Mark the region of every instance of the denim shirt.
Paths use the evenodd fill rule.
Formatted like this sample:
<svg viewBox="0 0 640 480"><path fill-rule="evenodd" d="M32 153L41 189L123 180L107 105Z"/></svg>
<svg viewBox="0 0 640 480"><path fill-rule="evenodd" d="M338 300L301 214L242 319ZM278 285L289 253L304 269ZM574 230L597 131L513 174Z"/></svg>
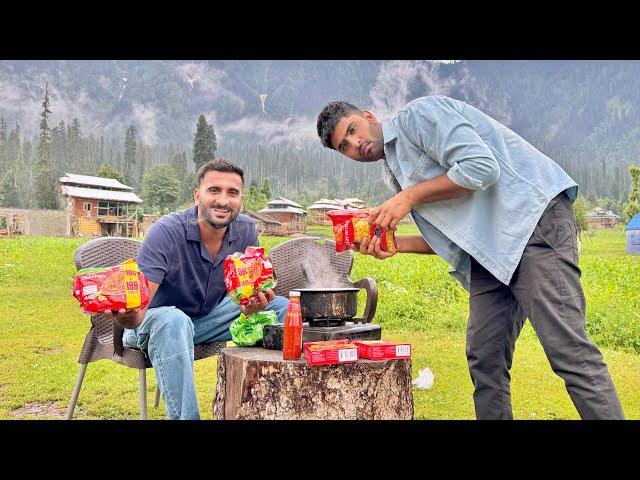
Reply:
<svg viewBox="0 0 640 480"><path fill-rule="evenodd" d="M450 272L468 291L470 284L470 255L474 258L500 281L507 285L518 265L527 242L546 207L553 198L565 190L571 201L576 199L577 185L562 168L510 129L468 104L445 96L430 96L416 99L404 106L393 119L382 121L386 165L396 180L396 192L445 173L457 185L475 191L471 194L454 199L416 205L410 213L421 234L436 254L445 259L453 268Z"/></svg>

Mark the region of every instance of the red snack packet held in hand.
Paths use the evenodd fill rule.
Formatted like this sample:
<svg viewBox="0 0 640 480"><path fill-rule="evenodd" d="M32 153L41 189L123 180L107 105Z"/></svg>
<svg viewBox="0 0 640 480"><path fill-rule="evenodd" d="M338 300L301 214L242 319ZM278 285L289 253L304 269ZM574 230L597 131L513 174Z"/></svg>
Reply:
<svg viewBox="0 0 640 480"><path fill-rule="evenodd" d="M384 230L375 224L370 226L368 223L369 212L360 210L332 210L327 213L333 224L333 231L336 244L336 252L341 253L349 250L352 243L358 245L364 237L371 238L375 235L381 239L380 245L382 251L386 251L393 252L397 251L397 246L394 232Z"/></svg>
<svg viewBox="0 0 640 480"><path fill-rule="evenodd" d="M249 304L249 298L261 291L263 292L268 288L274 288L276 284L272 265L270 260L264 256L264 247L253 247L251 246L246 248L244 253L237 252L226 257L224 264L224 280L229 296L235 304L245 305Z"/></svg>
<svg viewBox="0 0 640 480"><path fill-rule="evenodd" d="M135 259L130 259L117 266L102 268L90 268L79 270L74 277L73 296L79 301L84 313L92 315L110 310L144 308L149 304L148 287L148 282L145 276L139 269Z"/></svg>

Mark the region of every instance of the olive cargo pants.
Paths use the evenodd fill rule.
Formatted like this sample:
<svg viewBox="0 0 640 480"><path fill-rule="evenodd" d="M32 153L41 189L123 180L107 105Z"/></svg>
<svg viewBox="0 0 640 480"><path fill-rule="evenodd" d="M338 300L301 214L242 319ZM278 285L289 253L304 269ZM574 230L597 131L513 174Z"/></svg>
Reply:
<svg viewBox="0 0 640 480"><path fill-rule="evenodd" d="M470 298L470 318L467 330L467 360L474 388L474 405L477 419L513 419L510 392L510 371L516 340L528 316L554 372L564 380L566 388L579 414L582 419L624 419L623 411L606 365L597 346L587 338L585 326L585 300L580 280L578 260L576 223L569 197L563 192L552 200L544 212L526 246L522 258L508 286L500 282L472 258Z"/></svg>

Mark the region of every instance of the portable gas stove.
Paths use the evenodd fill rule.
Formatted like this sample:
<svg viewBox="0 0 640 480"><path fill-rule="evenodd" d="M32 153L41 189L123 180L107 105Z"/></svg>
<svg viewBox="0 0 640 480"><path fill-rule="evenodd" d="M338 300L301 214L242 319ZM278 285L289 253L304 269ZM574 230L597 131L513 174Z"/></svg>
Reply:
<svg viewBox="0 0 640 480"><path fill-rule="evenodd" d="M346 339L351 340L359 339L376 340L381 339L381 325L372 323L362 323L350 321L346 319L338 319L324 318L322 319L304 319L302 331L302 340L303 344L309 342ZM276 350L282 350L283 336L283 324L273 324L264 327L263 347L267 349Z"/></svg>

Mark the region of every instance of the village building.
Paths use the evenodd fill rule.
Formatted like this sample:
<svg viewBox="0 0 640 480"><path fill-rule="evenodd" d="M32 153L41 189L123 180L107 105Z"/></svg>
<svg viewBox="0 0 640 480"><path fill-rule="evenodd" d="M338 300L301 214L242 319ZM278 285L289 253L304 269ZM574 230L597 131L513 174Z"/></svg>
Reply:
<svg viewBox="0 0 640 480"><path fill-rule="evenodd" d="M331 219L327 216L327 212L343 208L342 201L336 199L332 200L322 198L307 208L310 212L309 219L309 223L317 225L332 225Z"/></svg>
<svg viewBox="0 0 640 480"><path fill-rule="evenodd" d="M363 201L357 198L350 198L342 200L338 199L328 199L322 198L307 208L310 212L309 223L317 225L333 225L327 213L332 210L342 209L353 210L359 210L363 209L365 205Z"/></svg>
<svg viewBox="0 0 640 480"><path fill-rule="evenodd" d="M611 211L608 211L601 207L597 207L587 213L586 216L588 224L588 228L593 229L609 228L613 228L619 225L621 221L621 217L615 214Z"/></svg>
<svg viewBox="0 0 640 480"><path fill-rule="evenodd" d="M134 237L138 235L138 224L136 216L137 206L144 202L133 192L133 188L123 184L114 179L72 174L66 173L60 180L61 199L66 214L66 235L71 236L113 236Z"/></svg>
<svg viewBox="0 0 640 480"><path fill-rule="evenodd" d="M347 198L343 200L342 199L343 208L348 209L364 209L365 205L365 202L358 198Z"/></svg>
<svg viewBox="0 0 640 480"><path fill-rule="evenodd" d="M258 211L257 214L265 214L272 219L280 222L281 226L278 235L289 235L295 233L304 233L306 230L308 212L300 205L292 201L282 197L272 200L267 203L267 207Z"/></svg>
<svg viewBox="0 0 640 480"><path fill-rule="evenodd" d="M282 223L278 221L266 214L247 210L242 212L245 216L246 215L252 219L256 225L259 235L265 234L266 235L279 235L282 230Z"/></svg>

